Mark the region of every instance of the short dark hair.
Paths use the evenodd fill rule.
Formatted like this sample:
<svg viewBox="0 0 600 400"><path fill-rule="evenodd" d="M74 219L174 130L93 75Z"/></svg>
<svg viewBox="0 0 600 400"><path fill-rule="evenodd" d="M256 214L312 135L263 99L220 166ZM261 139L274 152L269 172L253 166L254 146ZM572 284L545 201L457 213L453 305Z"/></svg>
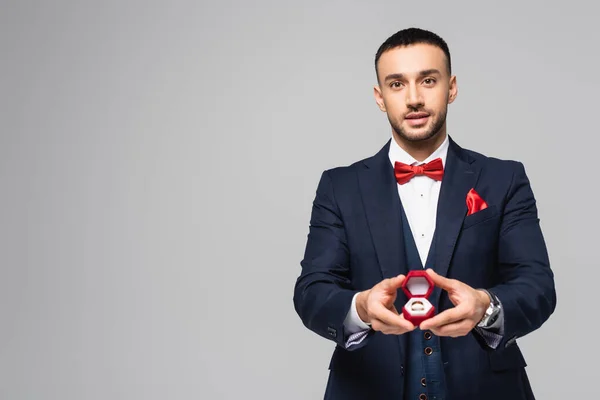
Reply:
<svg viewBox="0 0 600 400"><path fill-rule="evenodd" d="M387 51L399 47L403 47L416 44L429 44L440 48L446 56L447 60L448 73L451 74L451 61L450 52L447 43L441 37L434 33L427 30L412 27L398 31L387 39L379 48L375 57L375 69L378 78L378 62L382 54Z"/></svg>

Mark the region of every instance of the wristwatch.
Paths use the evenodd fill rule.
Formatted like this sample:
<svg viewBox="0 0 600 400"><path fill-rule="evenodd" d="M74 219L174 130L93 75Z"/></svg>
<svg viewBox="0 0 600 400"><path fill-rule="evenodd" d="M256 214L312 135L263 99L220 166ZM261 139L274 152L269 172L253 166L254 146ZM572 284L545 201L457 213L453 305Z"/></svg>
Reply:
<svg viewBox="0 0 600 400"><path fill-rule="evenodd" d="M498 317L501 309L501 303L495 295L484 289L478 289L485 292L490 298L490 304L485 313L483 317L477 325L477 327L484 328L488 328L492 326Z"/></svg>

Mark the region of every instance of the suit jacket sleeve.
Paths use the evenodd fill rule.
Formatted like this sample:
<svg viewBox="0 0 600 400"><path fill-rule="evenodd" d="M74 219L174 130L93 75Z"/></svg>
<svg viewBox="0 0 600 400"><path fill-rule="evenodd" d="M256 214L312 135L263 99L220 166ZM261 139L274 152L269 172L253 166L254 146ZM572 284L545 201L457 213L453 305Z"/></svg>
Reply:
<svg viewBox="0 0 600 400"><path fill-rule="evenodd" d="M508 191L500 232L498 247L498 285L490 289L501 301L504 311L504 334L498 348L502 348L513 343L517 337L521 337L540 327L552 314L556 305L556 296L553 273L550 267L546 245L539 224L536 202L522 163L516 163L512 182Z"/></svg>
<svg viewBox="0 0 600 400"><path fill-rule="evenodd" d="M340 211L337 205L329 171L325 171L321 177L313 204L308 237L304 256L301 262L302 271L296 282L294 293L294 304L296 311L306 327L323 337L332 340L344 348L347 339L344 328L344 321L350 308L353 296L357 291L352 288L350 275L349 252L344 225ZM352 351L363 346L352 346Z"/></svg>

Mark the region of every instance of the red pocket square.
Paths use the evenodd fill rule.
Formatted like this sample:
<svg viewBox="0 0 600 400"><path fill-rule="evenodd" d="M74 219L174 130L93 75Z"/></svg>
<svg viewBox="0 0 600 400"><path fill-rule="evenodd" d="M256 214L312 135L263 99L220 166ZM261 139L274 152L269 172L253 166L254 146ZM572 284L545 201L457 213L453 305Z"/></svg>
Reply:
<svg viewBox="0 0 600 400"><path fill-rule="evenodd" d="M467 215L470 215L482 210L487 209L488 205L473 188L467 193L466 202L468 209Z"/></svg>

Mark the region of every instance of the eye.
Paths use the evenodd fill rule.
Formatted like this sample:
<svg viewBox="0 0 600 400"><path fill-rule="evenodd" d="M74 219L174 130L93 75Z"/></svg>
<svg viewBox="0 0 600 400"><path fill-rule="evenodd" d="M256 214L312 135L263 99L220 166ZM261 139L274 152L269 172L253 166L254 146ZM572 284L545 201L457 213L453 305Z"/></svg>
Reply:
<svg viewBox="0 0 600 400"><path fill-rule="evenodd" d="M402 85L402 83L398 81L394 81L396 82L392 82L390 85L391 88L400 88Z"/></svg>
<svg viewBox="0 0 600 400"><path fill-rule="evenodd" d="M427 78L422 82L426 85L430 86L436 83L435 79L431 78Z"/></svg>

